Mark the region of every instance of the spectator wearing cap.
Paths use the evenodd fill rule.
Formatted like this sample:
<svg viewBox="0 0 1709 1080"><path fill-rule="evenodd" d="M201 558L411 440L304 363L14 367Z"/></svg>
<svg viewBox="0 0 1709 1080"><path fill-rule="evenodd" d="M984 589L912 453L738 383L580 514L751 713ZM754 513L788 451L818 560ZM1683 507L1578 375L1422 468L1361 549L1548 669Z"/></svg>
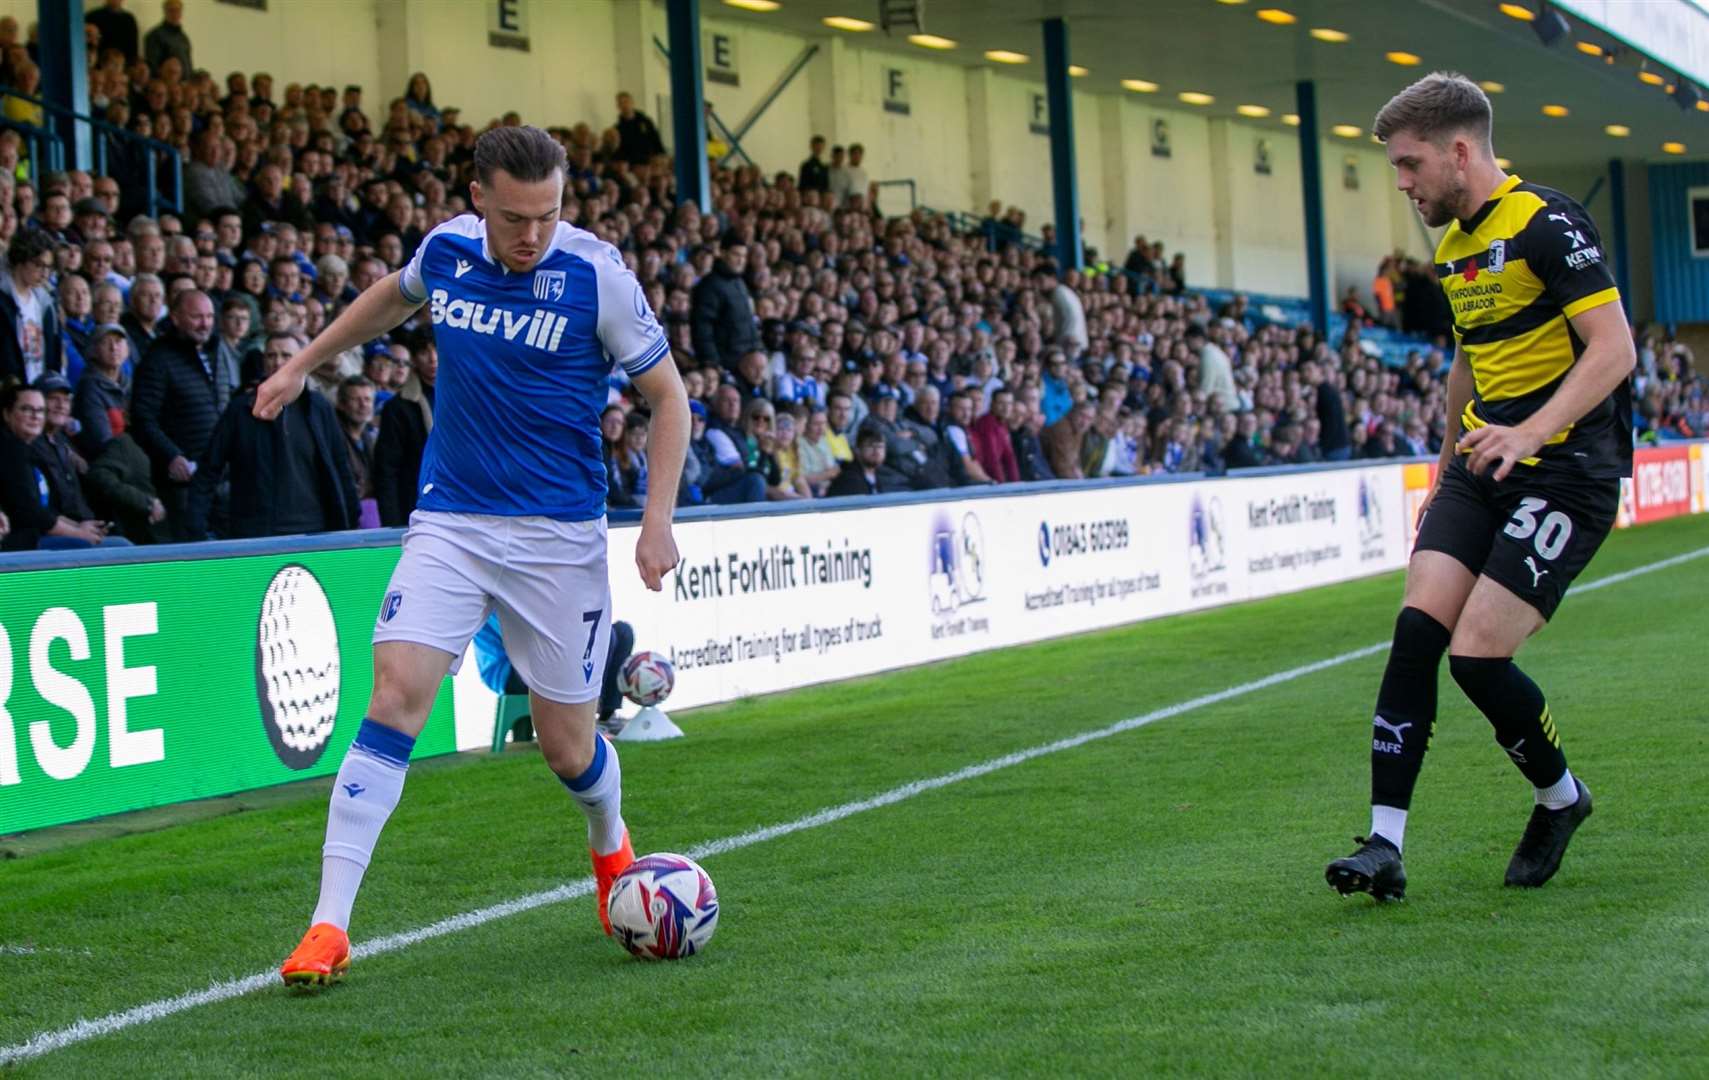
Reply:
<svg viewBox="0 0 1709 1080"><path fill-rule="evenodd" d="M87 461L73 447L69 428L73 428L72 405L72 385L57 372L41 376L33 386L43 394L45 411L43 429L32 445L34 461L55 491L64 514L76 521L91 520L95 516L83 494L80 478L88 469Z"/></svg>
<svg viewBox="0 0 1709 1080"><path fill-rule="evenodd" d="M122 383L122 369L129 356L129 341L122 327L114 323L95 325L88 337L88 350L83 376L75 387L73 417L77 424L76 447L86 460L92 462L98 459L109 441L124 430L127 396Z"/></svg>
<svg viewBox="0 0 1709 1080"><path fill-rule="evenodd" d="M735 444L727 433L721 431L715 444L707 408L701 401L690 401L691 423L690 456L693 460L692 481L700 502L722 505L731 505L762 501L766 496L763 476L748 471ZM724 387L726 408L733 407L739 417L741 399L731 388ZM685 477L691 470L685 466Z"/></svg>
<svg viewBox="0 0 1709 1080"><path fill-rule="evenodd" d="M927 455L915 432L903 427L899 421L900 394L887 383L880 383L871 394L871 415L863 422L861 430L874 429L884 435L886 445L885 468L894 473L901 483L893 480L889 489L900 487L911 489L927 487L925 476Z"/></svg>
<svg viewBox="0 0 1709 1080"><path fill-rule="evenodd" d="M221 481L230 481L230 523L225 535L231 538L278 536L354 529L360 517L358 494L343 433L333 406L318 394L301 394L270 422L253 416L255 393L252 387L233 399L212 434L193 481L185 529L194 539L209 537L210 510ZM303 346L301 339L290 333L269 335L263 348L260 375L263 379L277 371Z"/></svg>
<svg viewBox="0 0 1709 1080"><path fill-rule="evenodd" d="M424 334L411 351L411 373L394 398L382 409L379 434L375 444L373 482L380 519L385 527L405 526L418 498L420 468L428 436L432 430L435 389L438 365L436 348L430 335Z"/></svg>
<svg viewBox="0 0 1709 1080"><path fill-rule="evenodd" d="M154 464L154 482L169 512L168 533L175 540L201 539L203 534L190 532L187 520L190 484L219 418L213 364L209 354L215 321L212 302L205 293L189 289L175 299L168 329L150 346L136 370L131 420L133 433Z"/></svg>
<svg viewBox="0 0 1709 1080"><path fill-rule="evenodd" d="M104 203L99 199L91 196L79 200L73 204L72 241L84 247L85 261L87 261L87 246L95 240L108 240L111 232L111 220Z"/></svg>
<svg viewBox="0 0 1709 1080"><path fill-rule="evenodd" d="M395 396L391 388L394 360L387 342L382 339L367 343L362 347L363 365L363 374L374 386L374 417L378 417L385 404ZM407 358L403 364L407 368Z"/></svg>
<svg viewBox="0 0 1709 1080"><path fill-rule="evenodd" d="M734 369L741 356L760 348L752 301L742 276L747 266L748 254L746 247L738 243L729 245L717 256L711 271L695 284L692 293L692 332L695 357L699 362Z"/></svg>
<svg viewBox="0 0 1709 1080"><path fill-rule="evenodd" d="M7 250L8 272L0 282L0 383L11 379L30 384L46 372L65 373L63 340L52 292L46 287L54 268L53 242L42 230L30 228L15 233Z"/></svg>

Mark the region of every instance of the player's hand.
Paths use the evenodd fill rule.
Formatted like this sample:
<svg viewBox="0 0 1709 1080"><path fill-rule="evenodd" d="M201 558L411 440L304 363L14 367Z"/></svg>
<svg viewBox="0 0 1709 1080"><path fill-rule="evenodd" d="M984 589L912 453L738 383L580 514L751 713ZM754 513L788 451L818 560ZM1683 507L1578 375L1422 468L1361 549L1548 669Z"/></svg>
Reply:
<svg viewBox="0 0 1709 1080"><path fill-rule="evenodd" d="M1545 440L1532 434L1523 427L1507 427L1490 425L1463 435L1458 445L1459 449L1470 452L1466 465L1474 476L1482 476L1487 469L1495 468L1491 478L1497 482L1503 481L1521 460L1535 455Z"/></svg>
<svg viewBox="0 0 1709 1080"><path fill-rule="evenodd" d="M257 390L252 412L256 418L269 421L275 419L284 408L296 400L304 390L306 375L293 375L287 370L281 369L264 381Z"/></svg>
<svg viewBox="0 0 1709 1080"><path fill-rule="evenodd" d="M636 562L643 582L650 591L661 592L663 576L676 567L679 561L679 554L669 524L656 527L644 523L636 547Z"/></svg>

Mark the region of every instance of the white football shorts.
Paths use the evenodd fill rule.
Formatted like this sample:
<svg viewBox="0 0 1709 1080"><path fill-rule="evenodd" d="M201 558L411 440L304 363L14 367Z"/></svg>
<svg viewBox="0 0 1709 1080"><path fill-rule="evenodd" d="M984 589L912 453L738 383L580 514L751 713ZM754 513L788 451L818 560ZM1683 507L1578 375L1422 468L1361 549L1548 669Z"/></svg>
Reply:
<svg viewBox="0 0 1709 1080"><path fill-rule="evenodd" d="M403 641L425 645L451 653L454 675L469 643L496 607L507 656L522 679L534 692L551 701L573 704L595 699L601 691L611 620L605 518L569 523L538 516L512 517L417 510L411 515L401 557L390 580L375 627L373 642Z"/></svg>

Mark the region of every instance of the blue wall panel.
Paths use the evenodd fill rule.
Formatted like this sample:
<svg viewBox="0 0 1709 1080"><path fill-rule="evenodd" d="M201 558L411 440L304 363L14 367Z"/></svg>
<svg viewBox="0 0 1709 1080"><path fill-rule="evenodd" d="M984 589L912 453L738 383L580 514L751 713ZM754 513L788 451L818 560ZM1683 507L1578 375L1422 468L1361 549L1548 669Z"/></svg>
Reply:
<svg viewBox="0 0 1709 1080"><path fill-rule="evenodd" d="M1691 188L1709 186L1709 161L1671 165L1651 164L1648 169L1651 207L1655 311L1657 320L1664 323L1709 323L1709 257L1692 257L1690 227L1687 217L1687 193Z"/></svg>

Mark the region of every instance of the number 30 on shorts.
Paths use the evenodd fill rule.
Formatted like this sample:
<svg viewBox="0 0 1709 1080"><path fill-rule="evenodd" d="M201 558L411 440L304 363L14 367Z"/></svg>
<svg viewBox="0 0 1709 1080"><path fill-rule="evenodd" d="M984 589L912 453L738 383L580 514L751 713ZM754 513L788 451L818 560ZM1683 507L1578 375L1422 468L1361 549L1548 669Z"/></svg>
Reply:
<svg viewBox="0 0 1709 1080"><path fill-rule="evenodd" d="M1503 530L1505 535L1521 541L1534 538L1533 547L1542 558L1551 561L1558 557L1571 539L1573 528L1572 520L1562 511L1550 511L1539 520L1538 515L1547 509L1547 500L1528 496L1523 497L1511 520Z"/></svg>

